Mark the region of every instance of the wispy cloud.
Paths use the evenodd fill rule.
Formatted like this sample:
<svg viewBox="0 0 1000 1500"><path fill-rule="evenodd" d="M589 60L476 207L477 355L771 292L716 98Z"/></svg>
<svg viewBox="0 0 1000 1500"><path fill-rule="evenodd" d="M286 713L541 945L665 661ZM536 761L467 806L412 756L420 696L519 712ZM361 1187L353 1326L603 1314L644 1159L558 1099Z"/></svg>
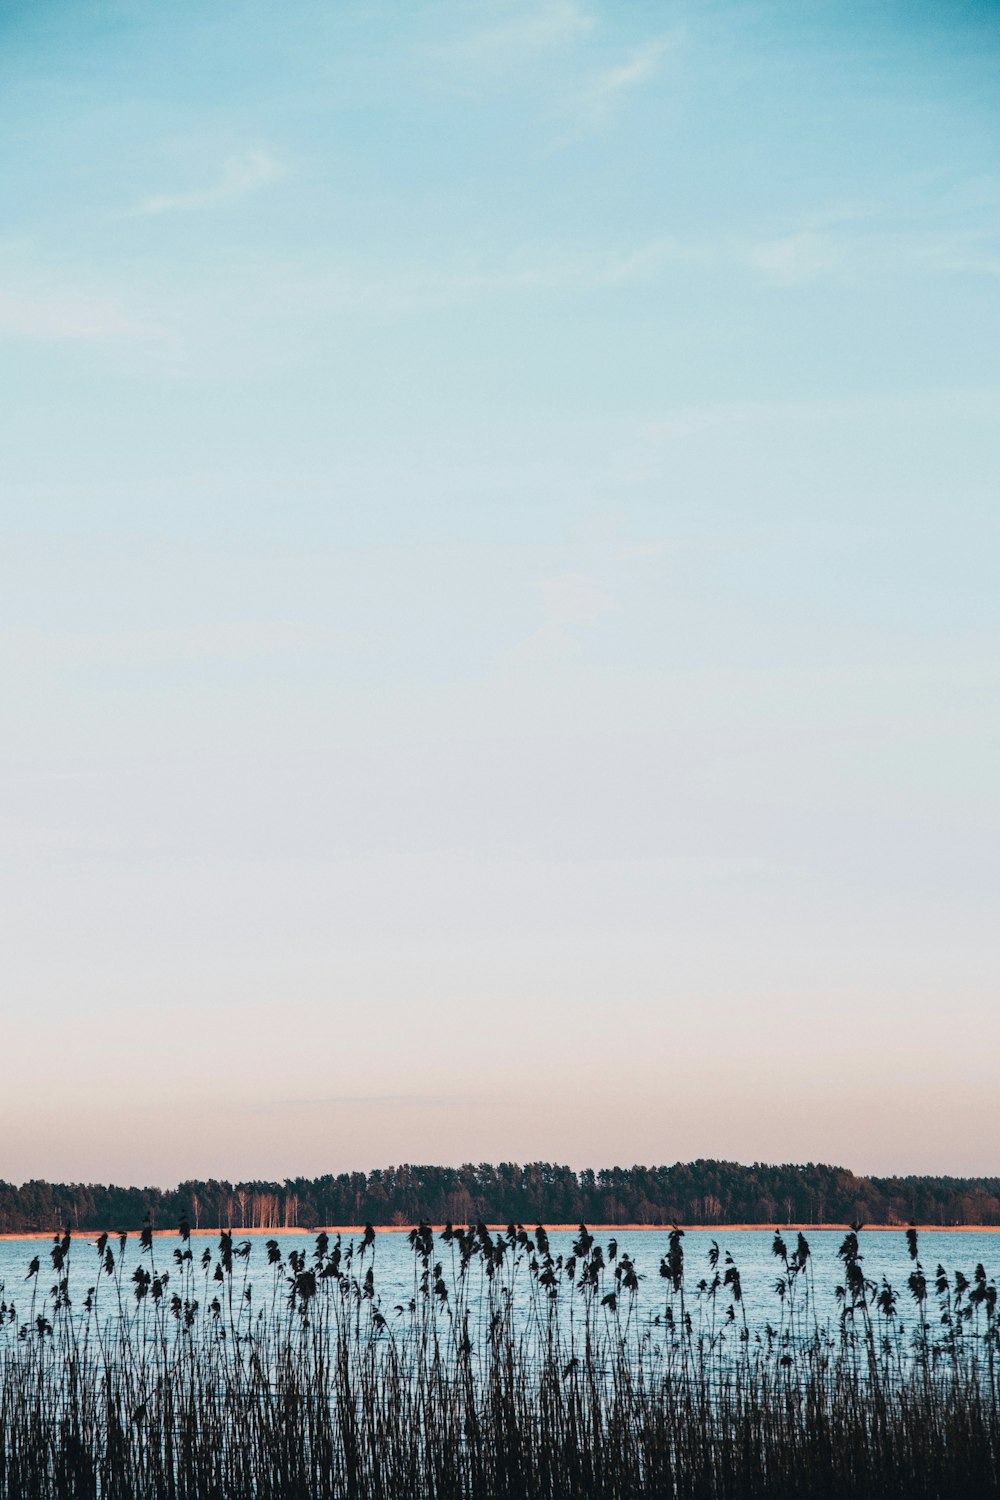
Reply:
<svg viewBox="0 0 1000 1500"><path fill-rule="evenodd" d="M772 280L790 285L808 282L827 277L841 269L844 261L843 245L830 235L806 230L762 242L747 248L747 259L750 267Z"/></svg>
<svg viewBox="0 0 1000 1500"><path fill-rule="evenodd" d="M614 609L614 600L597 579L585 573L564 573L537 580L536 587L542 598L545 615L543 629L559 633L592 624Z"/></svg>
<svg viewBox="0 0 1000 1500"><path fill-rule="evenodd" d="M576 110L594 122L599 122L607 118L622 95L646 83L658 72L661 59L670 44L667 38L662 37L648 40L639 46L626 61L604 71L577 95L573 103Z"/></svg>
<svg viewBox="0 0 1000 1500"><path fill-rule="evenodd" d="M815 219L775 236L756 238L724 233L701 237L664 233L630 246L527 246L500 259L471 263L412 265L375 274L346 272L343 277L318 278L313 284L319 293L324 285L332 298L358 308L373 304L387 311L464 301L487 295L593 290L649 282L670 268L684 266L728 272L741 269L775 284L791 286L841 277L854 279L898 274L902 270L921 275L1000 275L1000 240L985 232L951 233L925 229L900 229L850 222L845 215Z"/></svg>
<svg viewBox="0 0 1000 1500"><path fill-rule="evenodd" d="M113 302L74 294L38 295L30 293L0 292L0 335L47 340L71 340L109 342L129 340L164 344L172 341L172 335L164 327L133 315Z"/></svg>
<svg viewBox="0 0 1000 1500"><path fill-rule="evenodd" d="M527 246L500 259L389 265L380 268L347 266L341 269L311 271L301 266L290 268L279 279L285 297L307 305L318 314L347 313L396 316L496 297L558 294L610 289L653 279L666 263L703 257L702 249L666 235L633 245L613 247Z"/></svg>
<svg viewBox="0 0 1000 1500"><path fill-rule="evenodd" d="M320 1110L338 1107L348 1107L355 1109L407 1106L433 1106L453 1103L456 1096L444 1094L373 1094L349 1094L310 1098L290 1098L247 1103L243 1108L243 1112L253 1114L281 1114Z"/></svg>
<svg viewBox="0 0 1000 1500"><path fill-rule="evenodd" d="M72 667L86 664L123 667L206 660L235 662L289 655L326 654L360 644L361 637L355 632L289 622L225 622L186 627L156 628L121 631L63 631L8 628L0 630L0 660L24 666Z"/></svg>
<svg viewBox="0 0 1000 1500"><path fill-rule="evenodd" d="M807 226L776 237L745 245L740 253L748 267L772 282L788 286L801 285L839 277L854 279L869 275L895 275L902 271L936 275L1000 275L1000 247L995 236L976 231L962 232L942 232L928 229L822 228Z"/></svg>
<svg viewBox="0 0 1000 1500"><path fill-rule="evenodd" d="M1000 389L983 386L900 393L867 393L857 396L817 399L749 400L682 406L645 428L645 436L655 444L734 432L738 429L787 429L791 426L850 422L870 418L904 420L913 423L953 410L986 418L996 411Z"/></svg>
<svg viewBox="0 0 1000 1500"><path fill-rule="evenodd" d="M179 193L161 193L145 197L127 213L131 216L154 215L200 211L233 202L279 180L284 174L284 168L273 154L260 150L253 150L227 160L218 179L206 187Z"/></svg>
<svg viewBox="0 0 1000 1500"><path fill-rule="evenodd" d="M461 72L479 76L485 72L506 70L528 55L567 45L592 29L595 21L570 0L553 0L509 15L490 24L483 25L426 50L426 55Z"/></svg>
<svg viewBox="0 0 1000 1500"><path fill-rule="evenodd" d="M964 274L1000 276L1000 237L976 233L927 235L913 247L915 261L926 270L943 274Z"/></svg>

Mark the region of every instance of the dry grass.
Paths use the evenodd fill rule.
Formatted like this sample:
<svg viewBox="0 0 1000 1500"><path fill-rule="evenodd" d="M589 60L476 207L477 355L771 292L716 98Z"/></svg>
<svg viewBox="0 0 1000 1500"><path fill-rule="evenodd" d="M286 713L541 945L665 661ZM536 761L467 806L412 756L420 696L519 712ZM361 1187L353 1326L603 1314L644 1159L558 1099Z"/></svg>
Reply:
<svg viewBox="0 0 1000 1500"><path fill-rule="evenodd" d="M370 1228L348 1243L321 1233L310 1256L267 1243L271 1293L257 1307L247 1275L252 1243L221 1234L216 1252L196 1250L184 1224L172 1258L147 1229L135 1274L123 1274L123 1242L101 1236L91 1291L78 1306L70 1303L70 1236L52 1244L53 1290L43 1293L37 1260L23 1287L30 1305L0 1307L0 1498L11 1500L438 1500L475 1496L487 1500L634 1500L647 1495L699 1500L804 1497L969 1500L998 1495L997 1291L980 1267L970 1276L925 1273L913 1234L911 1275L903 1292L867 1279L856 1232L844 1236L839 1311L833 1323L819 1321L808 1243L775 1237L774 1318L758 1334L746 1324L739 1267L716 1252L693 1277L685 1263L683 1234L674 1231L655 1286L641 1286L629 1254L581 1229L570 1255L554 1256L544 1230L413 1230L413 1294L392 1308L379 1304L376 1235Z"/></svg>

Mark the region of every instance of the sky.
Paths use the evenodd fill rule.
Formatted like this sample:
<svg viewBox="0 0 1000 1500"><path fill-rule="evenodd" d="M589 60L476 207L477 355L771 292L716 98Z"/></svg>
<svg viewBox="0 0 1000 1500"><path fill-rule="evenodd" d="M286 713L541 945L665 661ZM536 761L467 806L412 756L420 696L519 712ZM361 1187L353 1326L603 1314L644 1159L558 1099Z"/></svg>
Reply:
<svg viewBox="0 0 1000 1500"><path fill-rule="evenodd" d="M1000 592L1000 5L846 0L404 3L224 0L0 0L0 1176L170 1184L187 1177L269 1178L416 1162L552 1159L579 1167L699 1158L840 1162L866 1172L1000 1173L996 1127L1000 1067Z"/></svg>

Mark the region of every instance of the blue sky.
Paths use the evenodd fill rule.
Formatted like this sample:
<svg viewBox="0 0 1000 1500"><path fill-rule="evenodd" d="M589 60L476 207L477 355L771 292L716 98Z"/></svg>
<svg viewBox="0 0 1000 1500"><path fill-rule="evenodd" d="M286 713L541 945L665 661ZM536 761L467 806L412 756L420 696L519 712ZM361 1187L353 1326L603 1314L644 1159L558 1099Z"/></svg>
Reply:
<svg viewBox="0 0 1000 1500"><path fill-rule="evenodd" d="M1 1175L146 1179L317 1171L411 1161L552 1157L579 1165L696 1156L838 1159L864 1169L996 1171L989 1135L1000 1074L997 909L1000 12L992 5L717 4L17 4L0 8L0 903L13 1082L0 1101Z"/></svg>

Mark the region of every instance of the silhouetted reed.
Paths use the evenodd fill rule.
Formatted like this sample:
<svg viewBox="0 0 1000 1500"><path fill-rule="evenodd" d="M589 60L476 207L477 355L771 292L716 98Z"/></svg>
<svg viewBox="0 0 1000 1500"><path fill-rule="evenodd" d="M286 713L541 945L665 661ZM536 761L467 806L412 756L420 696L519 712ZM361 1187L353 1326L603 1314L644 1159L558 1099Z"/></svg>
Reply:
<svg viewBox="0 0 1000 1500"><path fill-rule="evenodd" d="M704 1275L695 1281L685 1263L684 1231L671 1231L657 1282L643 1286L633 1258L613 1239L602 1245L582 1225L569 1253L554 1255L545 1230L417 1227L411 1234L412 1286L393 1306L379 1300L375 1230L346 1241L320 1233L309 1253L266 1242L267 1290L250 1273L251 1245L226 1233L199 1255L185 1221L171 1253L144 1228L139 1263L126 1273L126 1237L105 1235L81 1252L64 1233L51 1246L52 1285L35 1257L18 1300L0 1301L0 1498L9 1500L458 1500L582 1500L849 1497L984 1497L998 1494L997 1288L979 1265L972 1276L924 1271L915 1230L906 1232L912 1267L904 1294L867 1276L856 1226L843 1239L836 1317L820 1319L808 1241L774 1234L774 1316L758 1331L748 1322L739 1268L714 1242ZM77 1304L71 1295L70 1256L89 1256L93 1282Z"/></svg>

